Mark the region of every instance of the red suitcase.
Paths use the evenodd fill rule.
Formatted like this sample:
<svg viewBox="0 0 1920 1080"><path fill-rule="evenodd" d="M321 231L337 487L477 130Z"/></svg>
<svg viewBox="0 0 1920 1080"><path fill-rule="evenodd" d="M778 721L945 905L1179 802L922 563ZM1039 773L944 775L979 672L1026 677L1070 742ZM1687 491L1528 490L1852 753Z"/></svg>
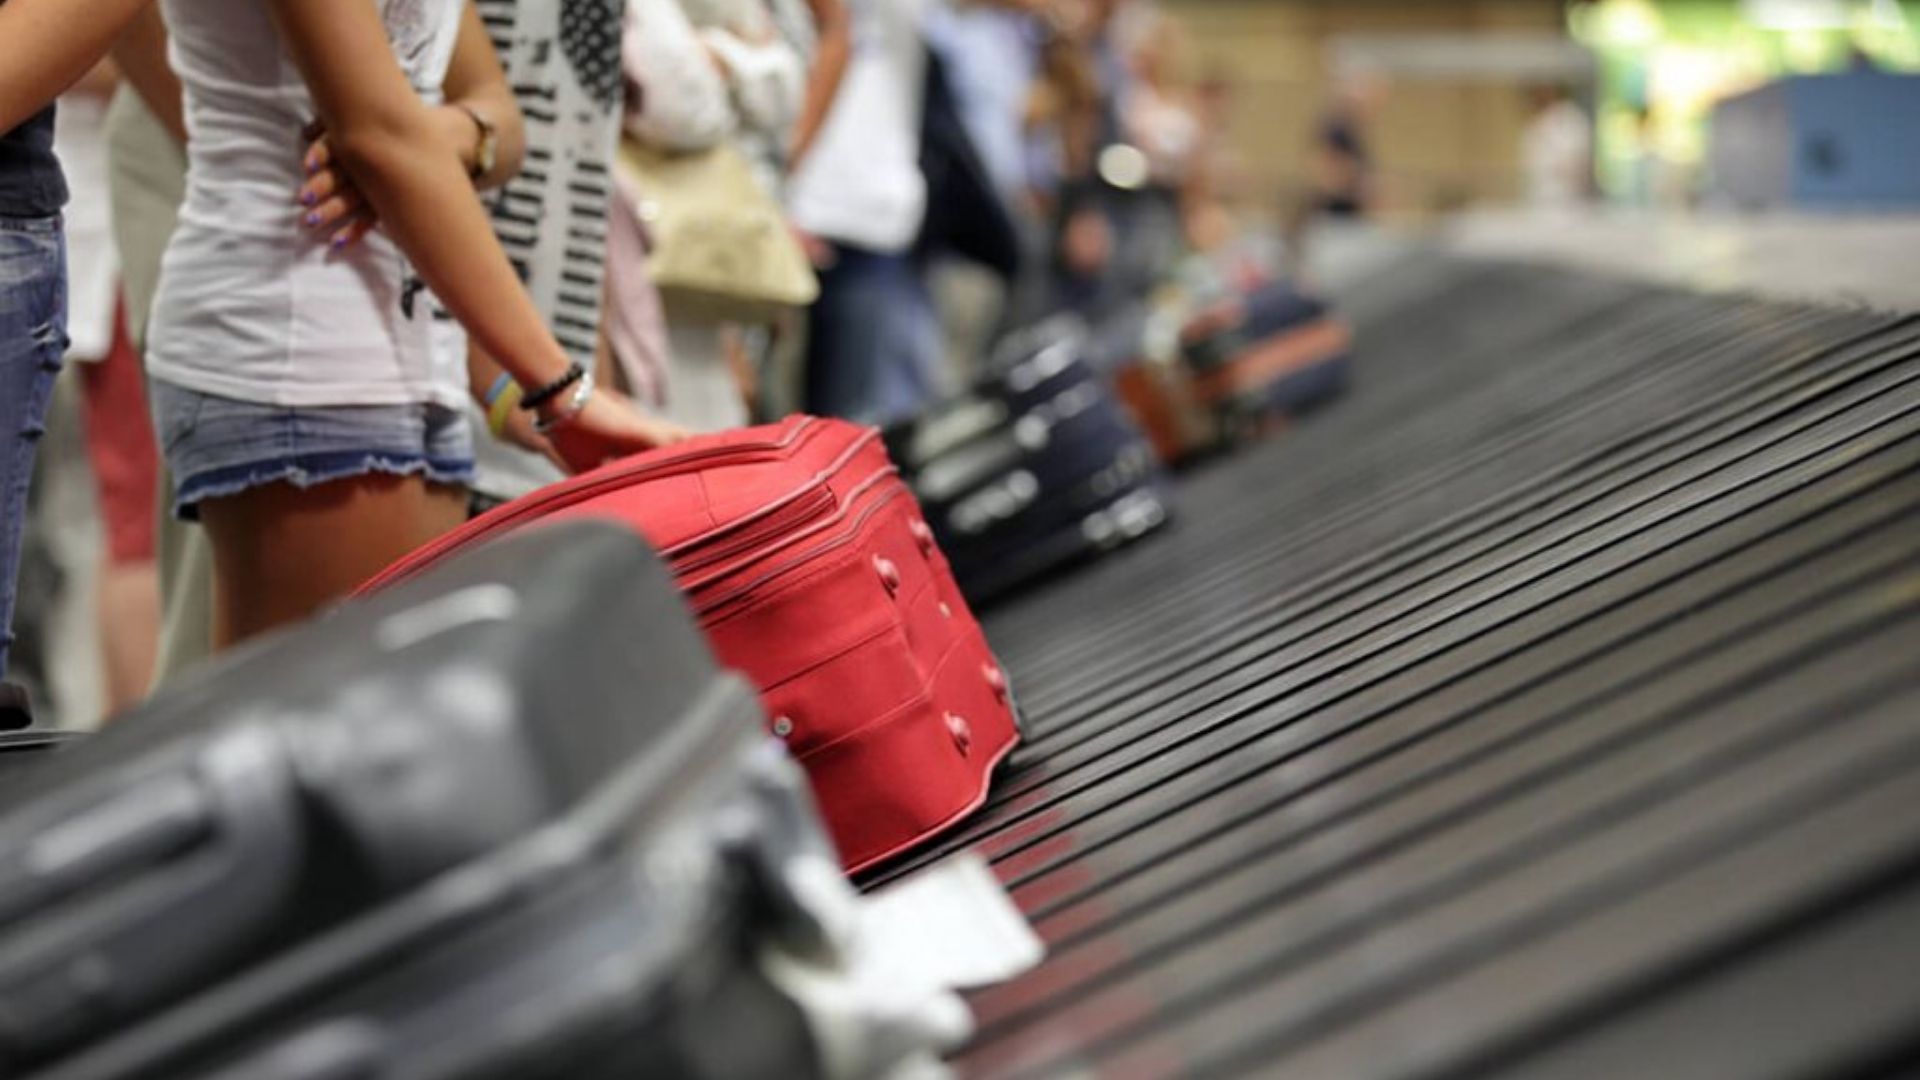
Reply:
<svg viewBox="0 0 1920 1080"><path fill-rule="evenodd" d="M477 519L388 569L362 590L378 590L469 546L532 524L585 516L615 519L644 535L668 559L722 662L748 676L760 688L774 729L806 769L847 868L855 872L905 851L967 815L984 800L993 770L1019 740L1007 681L876 431L837 421L796 416L776 425L709 436L616 463L533 493Z"/></svg>

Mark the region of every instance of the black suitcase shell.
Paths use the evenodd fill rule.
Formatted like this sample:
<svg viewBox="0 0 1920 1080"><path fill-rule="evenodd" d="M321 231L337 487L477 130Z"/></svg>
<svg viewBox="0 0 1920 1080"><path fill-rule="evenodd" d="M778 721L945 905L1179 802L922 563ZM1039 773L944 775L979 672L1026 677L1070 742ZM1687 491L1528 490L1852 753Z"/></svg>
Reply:
<svg viewBox="0 0 1920 1080"><path fill-rule="evenodd" d="M217 663L90 739L47 758L0 792L0 1062L10 1074L43 1063L406 893L575 813L732 678L720 674L658 559L630 535L609 526L569 527L514 538ZM737 722L751 726L758 710L742 701Z"/></svg>

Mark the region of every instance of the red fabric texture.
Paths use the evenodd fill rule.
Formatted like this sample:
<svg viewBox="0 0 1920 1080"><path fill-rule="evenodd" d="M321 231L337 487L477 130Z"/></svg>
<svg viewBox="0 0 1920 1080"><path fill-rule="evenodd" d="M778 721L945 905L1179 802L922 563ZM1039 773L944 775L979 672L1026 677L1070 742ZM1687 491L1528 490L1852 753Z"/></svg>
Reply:
<svg viewBox="0 0 1920 1080"><path fill-rule="evenodd" d="M377 590L489 537L541 523L577 517L609 518L637 530L669 560L720 661L757 684L775 729L810 776L817 801L849 871L859 871L905 852L961 820L984 801L993 771L1019 740L1004 677L907 488L874 430L840 422L797 416L777 425L727 432L607 466L509 503L395 565L362 590Z"/></svg>

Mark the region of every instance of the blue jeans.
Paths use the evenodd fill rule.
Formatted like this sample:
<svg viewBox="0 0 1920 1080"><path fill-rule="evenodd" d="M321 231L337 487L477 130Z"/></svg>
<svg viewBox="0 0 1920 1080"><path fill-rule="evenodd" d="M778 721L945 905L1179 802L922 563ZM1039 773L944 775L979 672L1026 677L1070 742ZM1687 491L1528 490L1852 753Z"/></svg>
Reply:
<svg viewBox="0 0 1920 1080"><path fill-rule="evenodd" d="M66 273L64 240L59 218L23 219L0 217L0 677L5 675L8 650L13 640L12 621L29 486L55 379L66 350Z"/></svg>
<svg viewBox="0 0 1920 1080"><path fill-rule="evenodd" d="M820 274L821 295L809 312L809 340L806 367L806 408L810 413L881 425L915 416L939 393L943 343L939 323L921 268L906 256L877 254L839 246L834 263Z"/></svg>

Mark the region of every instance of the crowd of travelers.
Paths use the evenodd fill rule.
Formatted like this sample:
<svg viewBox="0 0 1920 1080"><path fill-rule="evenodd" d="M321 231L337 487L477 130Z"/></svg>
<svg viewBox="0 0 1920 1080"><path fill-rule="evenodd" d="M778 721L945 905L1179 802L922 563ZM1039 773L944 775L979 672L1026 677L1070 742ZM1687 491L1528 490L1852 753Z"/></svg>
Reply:
<svg viewBox="0 0 1920 1080"><path fill-rule="evenodd" d="M77 368L80 425L105 537L95 592L108 712L206 656L324 609L396 559L486 508L607 460L798 411L881 424L911 416L958 384L1005 331L1066 309L1097 320L1136 300L1181 252L1231 244L1238 167L1223 138L1234 101L1229 78L1194 78L1178 24L1143 0L91 0L0 0L0 673L4 678L37 454L61 368ZM0 688L0 709L25 713L39 672Z"/></svg>

